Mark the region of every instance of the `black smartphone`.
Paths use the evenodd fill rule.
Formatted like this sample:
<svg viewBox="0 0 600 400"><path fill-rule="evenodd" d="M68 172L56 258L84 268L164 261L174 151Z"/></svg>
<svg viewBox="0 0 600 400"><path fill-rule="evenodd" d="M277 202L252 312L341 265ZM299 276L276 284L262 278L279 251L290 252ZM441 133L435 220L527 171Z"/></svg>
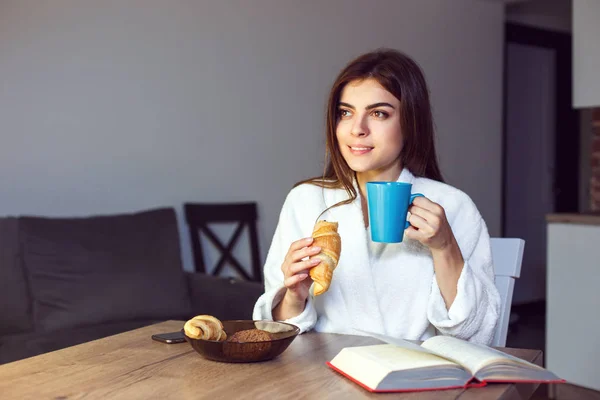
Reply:
<svg viewBox="0 0 600 400"><path fill-rule="evenodd" d="M169 344L172 344L185 342L185 338L183 333L180 331L176 331L178 332L174 332L164 333L152 335L152 339L161 342Z"/></svg>

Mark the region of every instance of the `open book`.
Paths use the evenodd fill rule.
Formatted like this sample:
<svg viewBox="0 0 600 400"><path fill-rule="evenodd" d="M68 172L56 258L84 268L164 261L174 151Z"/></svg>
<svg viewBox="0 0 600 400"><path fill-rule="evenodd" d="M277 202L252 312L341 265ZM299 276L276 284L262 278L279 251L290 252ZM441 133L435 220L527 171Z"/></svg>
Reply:
<svg viewBox="0 0 600 400"><path fill-rule="evenodd" d="M392 392L445 389L464 387L483 387L489 382L527 382L560 383L565 382L546 369L526 361L486 346L472 343L448 336L435 336L425 341L420 345L405 340L389 338L381 335L370 334L389 343L344 348L326 365L372 392Z"/></svg>

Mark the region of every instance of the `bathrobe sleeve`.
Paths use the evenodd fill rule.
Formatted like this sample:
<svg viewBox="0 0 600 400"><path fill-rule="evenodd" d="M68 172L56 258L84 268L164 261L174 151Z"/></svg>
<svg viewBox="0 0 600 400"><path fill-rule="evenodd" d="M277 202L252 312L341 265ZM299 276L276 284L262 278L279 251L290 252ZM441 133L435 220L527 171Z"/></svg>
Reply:
<svg viewBox="0 0 600 400"><path fill-rule="evenodd" d="M434 275L428 306L428 319L441 334L488 345L492 342L500 310L500 296L495 284L494 269L492 261L490 239L486 225L475 205L466 194L460 201L460 205L452 217L446 213L465 262L457 284L457 295L451 307L447 309Z"/></svg>
<svg viewBox="0 0 600 400"><path fill-rule="evenodd" d="M279 304L285 294L286 289L283 283L284 277L281 266L292 242L308 235L301 229L300 218L297 212L302 209L297 203L302 200L302 187L297 187L288 194L281 211L278 223L266 260L264 268L265 293L261 295L254 306L253 315L253 320L273 320L272 309ZM317 314L310 294L305 309L300 315L283 321L298 326L303 334L313 328L317 320Z"/></svg>

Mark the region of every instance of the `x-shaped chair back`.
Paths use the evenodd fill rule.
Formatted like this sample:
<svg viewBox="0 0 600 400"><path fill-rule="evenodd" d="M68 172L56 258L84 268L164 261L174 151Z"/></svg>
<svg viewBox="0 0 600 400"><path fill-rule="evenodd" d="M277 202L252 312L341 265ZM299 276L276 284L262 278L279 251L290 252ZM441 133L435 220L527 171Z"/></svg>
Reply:
<svg viewBox="0 0 600 400"><path fill-rule="evenodd" d="M200 236L200 232L222 253L211 275L217 276L220 274L227 263L245 280L262 282L262 278L256 225L257 215L256 203L251 203L210 204L190 203L184 203L185 218L189 228L196 272L207 273ZM233 251L243 231L244 227L248 227L251 262L250 266L245 267L233 256ZM237 226L228 243L224 245L208 224L220 222L238 222Z"/></svg>

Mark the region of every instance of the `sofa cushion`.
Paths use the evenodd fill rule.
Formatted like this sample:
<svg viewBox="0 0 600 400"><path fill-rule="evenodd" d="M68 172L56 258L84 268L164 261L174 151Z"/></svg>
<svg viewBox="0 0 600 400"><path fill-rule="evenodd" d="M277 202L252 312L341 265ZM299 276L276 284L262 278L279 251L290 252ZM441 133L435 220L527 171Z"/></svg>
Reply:
<svg viewBox="0 0 600 400"><path fill-rule="evenodd" d="M174 209L158 209L139 213L81 218L55 218L21 217L21 236L25 269L28 275L33 302L33 319L37 331L49 331L73 327L137 319L169 319L188 315L190 310L189 292L181 264L177 224Z"/></svg>
<svg viewBox="0 0 600 400"><path fill-rule="evenodd" d="M20 251L19 252L18 221L16 218L9 217L7 218L0 218L0 326L0 335L28 331L32 329L32 323L30 311L30 303L25 275L22 266Z"/></svg>
<svg viewBox="0 0 600 400"><path fill-rule="evenodd" d="M213 276L199 273L188 273L188 278L192 300L192 306L194 315L201 314L209 314L223 320L252 319L252 314L255 303L264 291L264 287L261 283L248 281L238 280L233 278Z"/></svg>
<svg viewBox="0 0 600 400"><path fill-rule="evenodd" d="M131 321L111 323L76 328L43 333L35 332L31 332L20 334L0 337L0 364L11 362L72 346L139 328L163 321L145 320L139 321Z"/></svg>

